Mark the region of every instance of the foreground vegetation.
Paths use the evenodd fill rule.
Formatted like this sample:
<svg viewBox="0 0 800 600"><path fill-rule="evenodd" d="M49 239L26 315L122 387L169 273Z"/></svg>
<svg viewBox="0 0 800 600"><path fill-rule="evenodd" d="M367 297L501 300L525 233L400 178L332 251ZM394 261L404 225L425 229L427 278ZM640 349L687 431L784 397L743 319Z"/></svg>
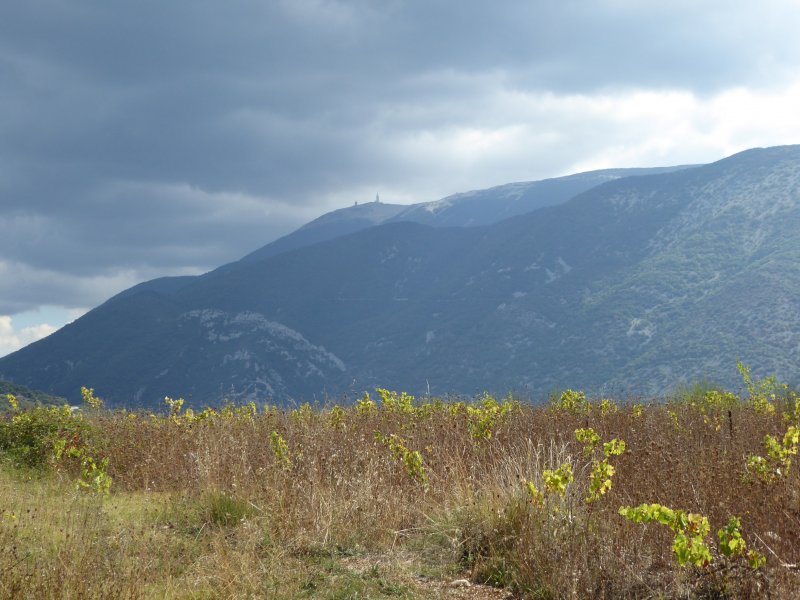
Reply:
<svg viewBox="0 0 800 600"><path fill-rule="evenodd" d="M257 408L250 405L198 412L183 409L182 401L167 399L169 413L158 415L106 411L91 390L84 390L84 409L14 407L0 419L0 598L438 598L560 598L795 597L800 589L800 469L794 463L800 438L800 400L770 379L752 383L743 368L749 392L742 396L698 387L661 403L589 401L580 392L566 391L539 408L486 396L469 403L420 400L383 390L348 407Z"/></svg>

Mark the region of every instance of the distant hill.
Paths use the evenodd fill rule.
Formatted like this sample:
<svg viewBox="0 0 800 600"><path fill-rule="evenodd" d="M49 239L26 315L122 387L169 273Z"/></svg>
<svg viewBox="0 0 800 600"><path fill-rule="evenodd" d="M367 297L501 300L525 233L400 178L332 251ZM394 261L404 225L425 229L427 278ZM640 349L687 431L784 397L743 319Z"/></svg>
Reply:
<svg viewBox="0 0 800 600"><path fill-rule="evenodd" d="M440 200L411 205L386 221L410 221L433 226L471 226L490 225L511 217L525 214L544 207L561 204L594 187L620 178L658 174L686 169L697 165L685 165L673 167L651 168L605 169L538 181L511 183L490 188L455 194Z"/></svg>
<svg viewBox="0 0 800 600"><path fill-rule="evenodd" d="M800 146L749 150L709 165L615 179L593 186L569 200L479 227L439 227L395 220L330 239L167 285L139 286L114 298L54 334L0 360L0 377L70 397L83 385L95 387L104 398L129 405L160 405L164 395L182 396L197 403L215 403L226 397L288 403L358 393L378 385L411 392L456 393L518 390L536 397L566 385L600 393L658 393L679 381L703 378L733 386L737 384L736 359L753 365L756 373L774 373L793 384L800 378Z"/></svg>
<svg viewBox="0 0 800 600"><path fill-rule="evenodd" d="M325 214L291 233L249 254L239 261L225 267L263 259L291 250L338 237L388 222L413 222L435 226L458 227L488 225L547 206L560 204L593 187L623 177L654 174L685 169L694 165L674 166L676 167L601 170L538 181L514 183L457 194L439 200L408 205L385 204L377 201L347 207Z"/></svg>
<svg viewBox="0 0 800 600"><path fill-rule="evenodd" d="M0 381L0 412L5 412L11 407L6 400L6 394L14 395L21 409L28 408L35 406L58 406L66 404L65 398L48 394L44 392L32 390L24 386L5 381Z"/></svg>

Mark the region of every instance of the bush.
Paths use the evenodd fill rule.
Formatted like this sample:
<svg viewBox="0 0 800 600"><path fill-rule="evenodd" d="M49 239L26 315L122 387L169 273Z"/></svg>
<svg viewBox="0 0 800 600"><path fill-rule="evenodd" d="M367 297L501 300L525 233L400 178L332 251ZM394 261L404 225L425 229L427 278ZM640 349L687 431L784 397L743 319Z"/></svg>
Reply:
<svg viewBox="0 0 800 600"><path fill-rule="evenodd" d="M37 407L0 418L0 450L11 462L16 467L40 469L56 464L73 449L79 450L91 445L90 441L97 437L95 428L65 405L61 407Z"/></svg>

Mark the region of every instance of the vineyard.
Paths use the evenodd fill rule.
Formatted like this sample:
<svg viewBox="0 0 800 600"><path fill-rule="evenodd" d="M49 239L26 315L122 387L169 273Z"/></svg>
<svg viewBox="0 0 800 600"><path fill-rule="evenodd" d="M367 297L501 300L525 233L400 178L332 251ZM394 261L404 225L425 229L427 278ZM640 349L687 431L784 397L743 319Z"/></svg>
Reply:
<svg viewBox="0 0 800 600"><path fill-rule="evenodd" d="M772 379L754 381L741 366L746 390L741 395L697 385L662 401L592 399L569 389L536 406L486 395L467 402L414 397L381 389L346 406L257 407L253 404L195 411L168 397L163 415L107 410L93 390L83 389L84 407L21 408L8 396L8 411L0 417L0 598L655 598L792 598L800 588L800 465L795 465L800 437L800 397Z"/></svg>

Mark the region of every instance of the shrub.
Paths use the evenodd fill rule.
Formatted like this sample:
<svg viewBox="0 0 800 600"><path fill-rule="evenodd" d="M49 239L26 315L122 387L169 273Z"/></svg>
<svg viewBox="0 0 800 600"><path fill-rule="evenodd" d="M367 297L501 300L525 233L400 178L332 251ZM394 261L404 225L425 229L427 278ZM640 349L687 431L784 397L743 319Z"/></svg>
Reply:
<svg viewBox="0 0 800 600"><path fill-rule="evenodd" d="M99 431L79 414L72 411L69 406L60 407L38 407L15 413L11 417L0 420L0 449L16 467L43 468L58 463L70 449L81 449L94 445Z"/></svg>

